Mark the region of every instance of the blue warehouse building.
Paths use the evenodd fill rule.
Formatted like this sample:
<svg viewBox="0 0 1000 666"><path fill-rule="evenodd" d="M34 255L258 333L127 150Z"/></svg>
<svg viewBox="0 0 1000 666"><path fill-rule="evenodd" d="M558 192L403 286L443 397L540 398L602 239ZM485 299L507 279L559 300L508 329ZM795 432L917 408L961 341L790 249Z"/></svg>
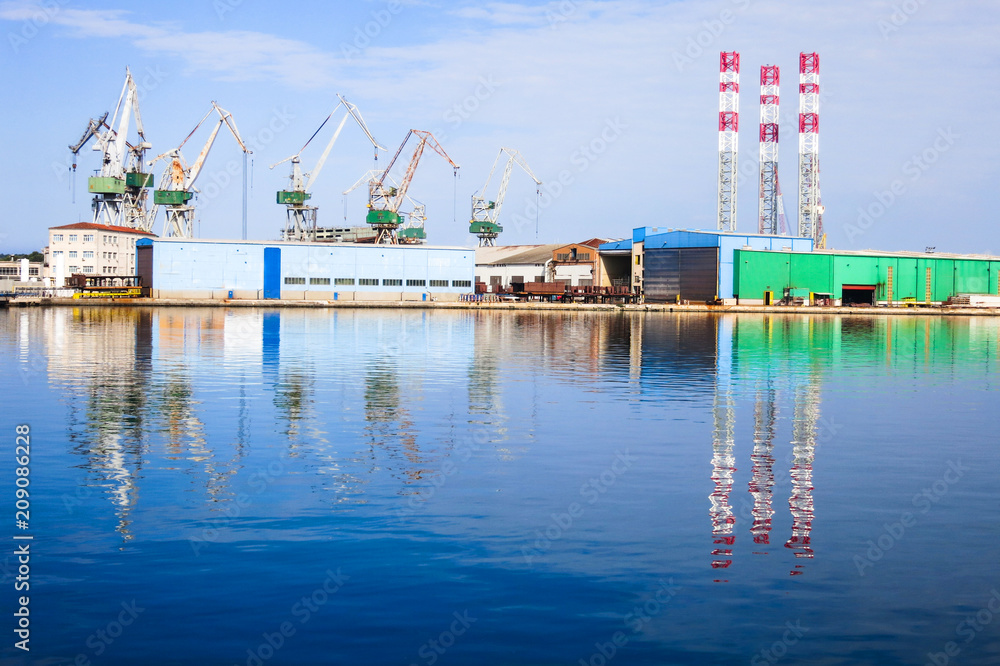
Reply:
<svg viewBox="0 0 1000 666"><path fill-rule="evenodd" d="M379 300L383 301L420 300L457 301L461 295L472 292L475 267L475 250L470 248L411 245L380 245L145 238L137 242L137 272L153 298L177 298L319 300Z"/></svg>
<svg viewBox="0 0 1000 666"><path fill-rule="evenodd" d="M629 265L629 281L635 290L641 290L646 302L657 303L681 301L701 302L734 299L734 254L736 250L756 250L798 252L812 252L813 239L790 236L754 234L735 232L672 229L661 231L657 228L641 227L633 230L632 239L603 244L598 249L610 280L624 279L623 261L627 256Z"/></svg>

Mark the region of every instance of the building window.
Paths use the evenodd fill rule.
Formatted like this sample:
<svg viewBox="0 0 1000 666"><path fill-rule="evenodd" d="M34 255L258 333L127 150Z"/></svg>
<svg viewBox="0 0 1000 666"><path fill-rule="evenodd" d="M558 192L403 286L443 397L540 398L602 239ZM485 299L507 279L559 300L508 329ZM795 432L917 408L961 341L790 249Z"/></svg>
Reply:
<svg viewBox="0 0 1000 666"><path fill-rule="evenodd" d="M92 234L85 234L83 237L83 241L86 242L93 242L94 240L94 235Z"/></svg>
<svg viewBox="0 0 1000 666"><path fill-rule="evenodd" d="M78 254L78 252L76 251L69 251L69 258L77 258Z"/></svg>
<svg viewBox="0 0 1000 666"><path fill-rule="evenodd" d="M69 237L69 241L72 242L76 242L78 239L78 235L74 234L70 234Z"/></svg>
<svg viewBox="0 0 1000 666"><path fill-rule="evenodd" d="M577 255L578 260L581 261L590 261L591 259L591 254L588 252L582 252Z"/></svg>
<svg viewBox="0 0 1000 666"><path fill-rule="evenodd" d="M334 282L335 285L344 286L352 286L356 283L354 278L336 278Z"/></svg>
<svg viewBox="0 0 1000 666"><path fill-rule="evenodd" d="M71 274L74 274L79 272L79 267L77 266L69 266L67 271Z"/></svg>
<svg viewBox="0 0 1000 666"><path fill-rule="evenodd" d="M39 275L39 269L36 267L29 267L29 275Z"/></svg>
<svg viewBox="0 0 1000 666"><path fill-rule="evenodd" d="M402 286L402 279L383 279L382 282L383 286Z"/></svg>
<svg viewBox="0 0 1000 666"><path fill-rule="evenodd" d="M422 279L406 279L406 286L411 287L422 287L426 285L426 281Z"/></svg>
<svg viewBox="0 0 1000 666"><path fill-rule="evenodd" d="M52 238L53 242L60 242L64 240L64 235L62 234L53 234Z"/></svg>
<svg viewBox="0 0 1000 666"><path fill-rule="evenodd" d="M358 282L360 286L379 286L379 280L374 278L359 278Z"/></svg>
<svg viewBox="0 0 1000 666"><path fill-rule="evenodd" d="M466 288L470 288L472 285L471 281L467 280L453 280L451 284L453 288L454 287Z"/></svg>
<svg viewBox="0 0 1000 666"><path fill-rule="evenodd" d="M87 274L91 274L94 273L94 268L93 266L85 265L87 266L83 266L83 273Z"/></svg>
<svg viewBox="0 0 1000 666"><path fill-rule="evenodd" d="M511 282L514 283L523 283L524 281L524 276L512 276L511 278Z"/></svg>
<svg viewBox="0 0 1000 666"><path fill-rule="evenodd" d="M556 256L556 261L567 261L569 258L569 253L557 253Z"/></svg>
<svg viewBox="0 0 1000 666"><path fill-rule="evenodd" d="M94 258L94 252L92 251L83 251L83 258Z"/></svg>
<svg viewBox="0 0 1000 666"><path fill-rule="evenodd" d="M490 285L494 286L498 286L502 284L502 276L490 276Z"/></svg>
<svg viewBox="0 0 1000 666"><path fill-rule="evenodd" d="M437 280L431 279L429 287L449 287L449 280Z"/></svg>
<svg viewBox="0 0 1000 666"><path fill-rule="evenodd" d="M284 277L284 284L289 285L303 285L307 282L304 277Z"/></svg>
<svg viewBox="0 0 1000 666"><path fill-rule="evenodd" d="M52 254L53 257L56 257L61 256L65 253L62 251L53 251Z"/></svg>
<svg viewBox="0 0 1000 666"><path fill-rule="evenodd" d="M330 278L324 278L312 277L308 280L310 285L330 285Z"/></svg>

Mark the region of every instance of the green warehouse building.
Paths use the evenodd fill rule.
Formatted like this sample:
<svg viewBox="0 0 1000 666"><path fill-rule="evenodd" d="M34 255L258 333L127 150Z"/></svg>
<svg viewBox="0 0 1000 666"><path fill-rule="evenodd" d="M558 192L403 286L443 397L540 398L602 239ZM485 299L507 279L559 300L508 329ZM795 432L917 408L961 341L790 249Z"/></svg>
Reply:
<svg viewBox="0 0 1000 666"><path fill-rule="evenodd" d="M886 253L867 251L854 252L818 250L810 252L764 251L746 248L734 250L733 294L741 304L772 304L788 298L808 303L816 299L828 299L834 304L865 304L876 305L916 303L942 303L961 294L1000 294L1000 257L907 252Z"/></svg>

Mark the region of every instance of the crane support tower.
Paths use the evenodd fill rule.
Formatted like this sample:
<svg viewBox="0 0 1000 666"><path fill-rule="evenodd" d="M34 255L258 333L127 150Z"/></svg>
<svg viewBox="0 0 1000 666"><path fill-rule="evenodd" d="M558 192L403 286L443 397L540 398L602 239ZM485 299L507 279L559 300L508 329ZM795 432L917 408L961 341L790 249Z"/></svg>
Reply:
<svg viewBox="0 0 1000 666"><path fill-rule="evenodd" d="M506 193L511 174L515 163L523 169L535 182L537 187L543 184L533 173L525 160L517 150L502 147L495 160L484 185L478 192L472 195L472 209L470 227L470 233L477 235L480 247L493 246L498 235L504 229L497 223ZM488 201L480 194L485 194L501 157L505 154L509 155L504 167L495 201Z"/></svg>
<svg viewBox="0 0 1000 666"><path fill-rule="evenodd" d="M188 203L197 191L193 186L200 173L207 157L223 124L227 126L244 152L250 153L239 133L231 114L213 101L210 109L178 147L156 157L147 164L152 168L161 158L170 160L161 177L159 186L154 192L154 206L151 211L150 222L154 219L159 206L165 206L165 217L162 236L167 237L190 238L194 236L193 229L195 207ZM214 111L219 115L219 119L194 163L188 166L180 150Z"/></svg>
<svg viewBox="0 0 1000 666"><path fill-rule="evenodd" d="M75 172L78 153L91 138L95 139L93 150L102 153L102 164L96 175L88 178L88 191L94 195L92 202L94 223L132 228L149 232L153 221L147 210L148 190L153 184L153 177L142 170L146 150L153 146L146 140L138 103L138 91L130 70L126 67L126 79L110 124L106 113L97 120L91 119L86 130L78 143L69 147L73 155L73 168ZM133 144L127 140L133 115L138 138Z"/></svg>
<svg viewBox="0 0 1000 666"><path fill-rule="evenodd" d="M290 176L291 186L289 190L277 191L276 203L286 205L286 225L282 235L282 240L316 241L318 207L306 204L312 195L310 191L317 179L332 149L349 117L353 117L374 147L376 162L378 157L378 150L386 150L373 136L356 106L348 102L342 95L338 94L339 102L300 150L295 154L270 166L270 170L285 162L291 161L292 167ZM346 112L315 166L310 172L303 173L300 166L302 153L310 143L337 112L343 106Z"/></svg>
<svg viewBox="0 0 1000 666"><path fill-rule="evenodd" d="M736 227L737 198L739 84L740 54L735 52L720 52L719 125L719 157L717 226L720 231L734 231Z"/></svg>
<svg viewBox="0 0 1000 666"><path fill-rule="evenodd" d="M369 183L369 200L366 221L376 232L376 244L398 244L399 240L397 231L401 224L399 210L405 198L420 159L426 146L430 145L432 149L449 162L456 177L459 167L447 154L431 132L411 129L403 140L389 164L377 179L372 179ZM418 142L405 173L398 187L393 187L388 177L389 173L411 136L417 136Z"/></svg>
<svg viewBox="0 0 1000 666"><path fill-rule="evenodd" d="M821 203L820 187L819 144L819 57L817 53L799 53L799 161L798 184L798 236L812 238L816 248L825 245L822 224L823 207Z"/></svg>
<svg viewBox="0 0 1000 666"><path fill-rule="evenodd" d="M781 205L779 197L780 191L778 177L779 122L779 93L780 71L777 65L763 65L760 70L760 115L759 156L760 171L759 180L759 211L758 234L775 235L779 233L779 210Z"/></svg>

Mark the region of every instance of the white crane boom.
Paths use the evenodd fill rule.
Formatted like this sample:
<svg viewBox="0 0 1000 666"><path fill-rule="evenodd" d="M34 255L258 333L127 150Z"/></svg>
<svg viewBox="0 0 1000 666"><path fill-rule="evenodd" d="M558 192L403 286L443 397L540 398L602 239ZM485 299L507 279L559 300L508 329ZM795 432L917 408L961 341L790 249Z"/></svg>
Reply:
<svg viewBox="0 0 1000 666"><path fill-rule="evenodd" d="M470 223L470 233L476 234L480 239L480 246L492 246L502 228L497 222L506 194L511 174L515 163L519 165L534 181L539 187L542 183L531 170L526 161L517 150L501 147L491 169L483 187L479 192L485 194L501 157L506 153L508 157L501 178L496 200L487 202L481 194L472 194L472 219Z"/></svg>
<svg viewBox="0 0 1000 666"><path fill-rule="evenodd" d="M376 150L376 160L378 149L385 150L372 135L356 106L347 101L342 95L338 94L339 102L297 153L271 165L270 169L289 161L293 164L290 176L291 189L279 191L276 198L277 203L286 205L286 227L282 236L287 240L309 240L315 237L316 218L318 208L305 203L312 197L310 191L315 184L327 160L349 117L354 119ZM301 168L301 155L311 142L342 106L347 110L313 169L303 175Z"/></svg>
<svg viewBox="0 0 1000 666"><path fill-rule="evenodd" d="M166 205L166 216L163 236L193 238L193 223L194 207L187 203L193 196L194 184L204 166L207 157L223 125L228 127L244 153L251 153L239 133L232 115L213 101L211 108L177 147L156 157L147 164L151 167L163 158L170 158L170 163L166 168L160 180L160 186L154 193L154 206L151 211L150 222L151 224L160 205ZM188 167L181 150L213 112L218 114L219 118L194 163Z"/></svg>

